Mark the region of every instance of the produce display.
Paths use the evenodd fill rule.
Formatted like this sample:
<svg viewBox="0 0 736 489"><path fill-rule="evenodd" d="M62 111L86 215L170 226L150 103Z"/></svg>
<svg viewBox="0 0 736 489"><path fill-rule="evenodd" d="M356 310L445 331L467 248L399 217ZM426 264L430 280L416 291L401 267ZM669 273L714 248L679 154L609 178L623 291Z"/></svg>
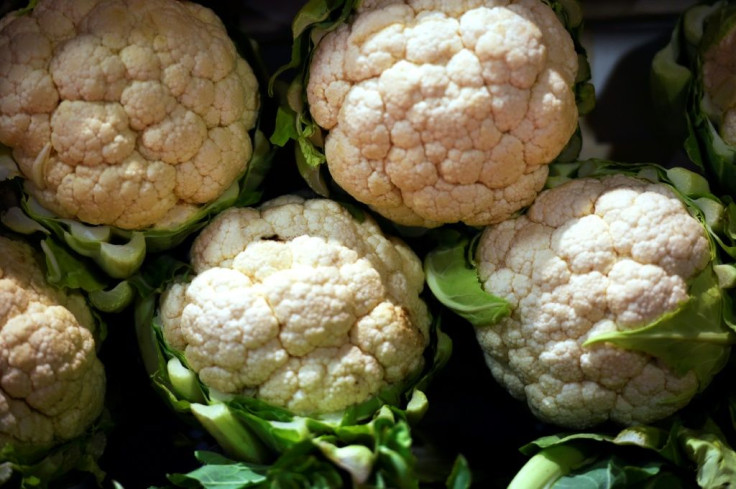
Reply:
<svg viewBox="0 0 736 489"><path fill-rule="evenodd" d="M0 487L28 489L234 488L397 489L729 488L736 484L736 390L733 385L736 332L736 172L736 4L723 0L700 0L654 16L669 23L642 65L642 123L676 154L654 160L591 155L610 94L596 86L596 55L587 30L597 2L568 0L336 0L211 2L204 0L12 0L0 5Z"/></svg>

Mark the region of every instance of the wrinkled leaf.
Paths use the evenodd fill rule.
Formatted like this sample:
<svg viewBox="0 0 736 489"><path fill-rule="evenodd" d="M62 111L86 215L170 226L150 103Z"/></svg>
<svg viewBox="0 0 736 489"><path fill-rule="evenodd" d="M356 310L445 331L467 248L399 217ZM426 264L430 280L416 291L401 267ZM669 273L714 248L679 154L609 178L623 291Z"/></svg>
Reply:
<svg viewBox="0 0 736 489"><path fill-rule="evenodd" d="M427 283L434 296L448 308L471 323L476 326L490 326L511 314L512 305L506 300L490 294L483 289L475 269L466 259L469 243L466 239L451 247L443 247L433 250L426 256L424 265Z"/></svg>
<svg viewBox="0 0 736 489"><path fill-rule="evenodd" d="M664 315L652 323L641 328L598 334L588 339L582 346L587 347L600 343L611 343L622 348L644 352L662 360L678 375L683 375L691 370L695 372L702 388L708 385L713 375L721 369L727 360L730 353L730 347L736 340L733 331L726 327L722 319L722 292L717 276L709 266L696 277L690 285L689 291L690 299L675 311Z"/></svg>

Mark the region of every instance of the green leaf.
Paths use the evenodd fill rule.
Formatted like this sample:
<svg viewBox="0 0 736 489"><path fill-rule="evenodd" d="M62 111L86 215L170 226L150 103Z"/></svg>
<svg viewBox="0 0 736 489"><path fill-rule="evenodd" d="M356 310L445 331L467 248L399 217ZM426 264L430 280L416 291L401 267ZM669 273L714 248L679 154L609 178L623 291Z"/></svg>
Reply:
<svg viewBox="0 0 736 489"><path fill-rule="evenodd" d="M443 304L451 310L468 321L475 326L490 326L510 315L512 308L511 304L504 299L491 295L484 290L474 267L468 263L466 257L469 245L468 240L462 240L450 247L440 247L427 254L424 265L427 283L434 296Z"/></svg>
<svg viewBox="0 0 736 489"><path fill-rule="evenodd" d="M729 486L735 480L736 454L728 444L719 427L708 417L696 428L685 427L681 418L673 417L662 421L656 426L638 426L628 427L613 435L593 432L580 432L569 435L554 435L540 438L522 448L522 452L532 457L517 474L514 480L520 483L519 488L572 489L622 488L673 489L681 488L722 489ZM709 415L698 408L698 419Z"/></svg>
<svg viewBox="0 0 736 489"><path fill-rule="evenodd" d="M296 14L292 23L292 34L294 38L298 38L310 27L314 24L320 23L327 20L332 11L339 2L327 0L309 0Z"/></svg>
<svg viewBox="0 0 736 489"><path fill-rule="evenodd" d="M472 482L472 473L465 457L461 455L456 458L450 474L445 483L446 489L470 489Z"/></svg>
<svg viewBox="0 0 736 489"><path fill-rule="evenodd" d="M257 486L266 480L266 475L255 471L245 464L238 464L232 463L230 464L204 465L186 474L177 474L168 476L170 481L178 485L186 487L189 481L195 482L204 489L240 489Z"/></svg>
<svg viewBox="0 0 736 489"><path fill-rule="evenodd" d="M274 131L269 140L274 144L281 147L285 146L288 141L296 139L298 137L298 133L295 127L295 119L296 115L289 109L282 106L277 109L277 111Z"/></svg>
<svg viewBox="0 0 736 489"><path fill-rule="evenodd" d="M625 489L652 478L660 472L662 463L647 462L640 466L630 465L614 456L606 459L600 460L588 466L583 470L561 477L552 487L556 489Z"/></svg>
<svg viewBox="0 0 736 489"><path fill-rule="evenodd" d="M318 167L327 161L321 148L317 148L313 142L306 137L299 137L297 140L298 146L297 146L304 159L304 163L310 167Z"/></svg>
<svg viewBox="0 0 736 489"><path fill-rule="evenodd" d="M712 432L700 432L693 430L683 429L679 436L686 453L698 466L697 479L699 486L704 489L718 489L730 486L736 479L736 453L727 443L720 433Z"/></svg>
<svg viewBox="0 0 736 489"><path fill-rule="evenodd" d="M717 277L712 267L708 267L691 282L689 290L690 299L675 311L665 315L648 325L635 329L600 334L588 339L582 346L586 347L604 342L611 343L622 348L644 352L662 360L678 375L683 375L689 371L694 371L699 381L701 389L705 387L726 362L730 353L730 347L736 340L733 332L723 324L722 307L722 294Z"/></svg>
<svg viewBox="0 0 736 489"><path fill-rule="evenodd" d="M80 289L90 292L100 291L104 288L105 282L99 277L87 268L83 262L73 255L64 247L51 237L44 239L40 244L45 256L47 274L47 278L50 283L60 287L75 289Z"/></svg>
<svg viewBox="0 0 736 489"><path fill-rule="evenodd" d="M668 180L675 188L685 195L691 198L695 198L705 195L710 195L710 188L707 180L703 176L681 167L673 167L666 170L666 175Z"/></svg>

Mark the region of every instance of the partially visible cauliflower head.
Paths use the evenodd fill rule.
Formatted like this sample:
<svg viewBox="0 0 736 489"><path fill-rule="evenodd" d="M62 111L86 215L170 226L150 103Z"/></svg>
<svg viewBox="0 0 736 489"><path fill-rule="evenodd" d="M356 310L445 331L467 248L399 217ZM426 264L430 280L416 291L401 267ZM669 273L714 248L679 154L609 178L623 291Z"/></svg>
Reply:
<svg viewBox="0 0 736 489"><path fill-rule="evenodd" d="M95 324L91 313L81 296L58 291L47 284L38 257L27 244L0 236L0 446L10 443L18 447L38 448L50 447L74 438L89 428L102 411L106 380L103 366L97 356L92 330Z"/></svg>
<svg viewBox="0 0 736 489"><path fill-rule="evenodd" d="M329 131L325 145L326 162L335 181L356 199L371 206L375 211L400 224L431 227L460 221L479 226L502 221L529 204L543 187L548 171L546 165L558 155L572 137L579 119L573 90L579 62L571 37L549 6L538 0L475 0L455 2L376 0L363 2L349 22L326 35L320 42L311 61L307 90L309 109L316 123Z"/></svg>
<svg viewBox="0 0 736 489"><path fill-rule="evenodd" d="M718 112L722 114L720 122L720 133L725 142L731 145L736 145L736 91L734 87L734 78L736 78L736 29L732 29L725 37L703 52L702 66L704 87L707 98L715 107Z"/></svg>
<svg viewBox="0 0 736 489"><path fill-rule="evenodd" d="M420 295L425 277L418 257L402 242L385 237L369 216L360 222L338 203L324 199L305 200L289 195L264 204L259 208L233 208L222 213L195 239L190 258L196 275L189 283L175 283L162 295L160 307L165 339L173 347L183 352L189 365L209 388L225 393L250 395L301 414L332 413L367 399L384 387L407 380L423 366L423 352L428 343L430 316Z"/></svg>
<svg viewBox="0 0 736 489"><path fill-rule="evenodd" d="M475 329L493 376L517 398L526 399L533 412L543 420L563 426L582 428L610 420L623 424L648 423L670 415L688 403L698 389L698 381L692 370L682 377L674 374L663 362L644 353L616 348L611 344L597 343L583 347L583 342L599 333L644 327L688 300L688 281L702 271L710 261L710 244L703 225L689 214L683 202L666 186L619 175L595 179L578 179L541 194L525 215L489 228L482 234L477 251L478 273L486 291L509 301L515 307L511 315L494 326Z"/></svg>
<svg viewBox="0 0 736 489"><path fill-rule="evenodd" d="M245 170L253 149L248 131L254 126L259 105L257 81L249 65L238 54L223 25L211 10L192 2L168 0L41 0L28 15L7 14L0 22L0 142L13 148L13 154L29 184L29 190L42 204L60 216L94 224L107 224L129 229L170 226L194 213L200 205L216 200Z"/></svg>

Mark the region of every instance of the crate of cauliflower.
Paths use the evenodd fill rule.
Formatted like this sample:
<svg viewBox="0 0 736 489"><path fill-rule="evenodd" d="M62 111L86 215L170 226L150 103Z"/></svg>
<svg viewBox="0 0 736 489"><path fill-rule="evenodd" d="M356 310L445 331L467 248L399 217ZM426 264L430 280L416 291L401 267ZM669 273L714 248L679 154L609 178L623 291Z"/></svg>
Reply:
<svg viewBox="0 0 736 489"><path fill-rule="evenodd" d="M449 354L449 340L438 329L421 295L425 280L420 259L401 241L386 236L369 215L354 214L335 201L286 195L266 202L256 208L232 208L219 215L195 238L186 264L151 271L151 276L172 276L149 289L156 281L141 279L144 300L137 306L137 320L142 349L156 385L176 410L191 414L216 438L226 455L245 465L248 476L272 483L331 481L329 487L370 483L380 487L413 487L416 482L409 424L421 417L428 406L422 389ZM208 455L199 455L205 467L217 466Z"/></svg>

